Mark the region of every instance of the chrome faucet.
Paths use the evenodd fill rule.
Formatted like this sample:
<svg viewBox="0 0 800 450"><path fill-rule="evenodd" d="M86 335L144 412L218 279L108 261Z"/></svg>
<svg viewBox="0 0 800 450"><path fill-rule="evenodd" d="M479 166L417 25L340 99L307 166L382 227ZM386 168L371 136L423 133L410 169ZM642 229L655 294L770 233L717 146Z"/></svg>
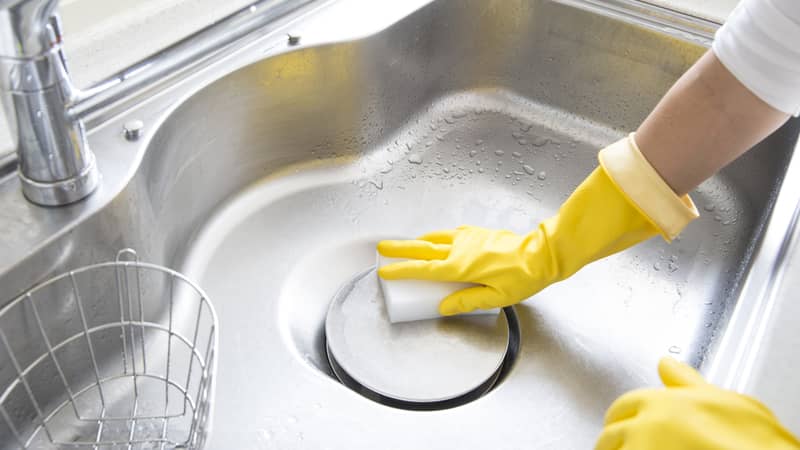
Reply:
<svg viewBox="0 0 800 450"><path fill-rule="evenodd" d="M124 106L131 101L142 100L149 90L165 86L204 64L209 64L226 53L241 48L269 31L267 25L315 0L258 0L141 61L85 89L77 89L71 81L62 49L62 36L59 17L55 10L58 0L0 0L0 92L16 145L20 180L24 196L33 203L50 206L66 205L83 199L94 191L100 180L93 153L88 147L84 123ZM297 45L296 38L290 37L288 45Z"/></svg>
<svg viewBox="0 0 800 450"><path fill-rule="evenodd" d="M94 191L99 181L94 155L88 147L83 122L70 114L70 107L77 99L78 93L71 83L61 45L61 33L59 17L55 10L57 0L0 0L0 92L9 122L11 134L15 142L19 161L18 171L25 197L34 203L50 206L65 205L82 199Z"/></svg>

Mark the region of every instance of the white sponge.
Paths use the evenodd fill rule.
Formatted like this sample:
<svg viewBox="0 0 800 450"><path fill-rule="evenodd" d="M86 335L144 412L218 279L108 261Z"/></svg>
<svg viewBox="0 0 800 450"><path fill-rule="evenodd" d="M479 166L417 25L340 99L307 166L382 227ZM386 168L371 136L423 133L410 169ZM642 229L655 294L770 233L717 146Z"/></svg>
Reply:
<svg viewBox="0 0 800 450"><path fill-rule="evenodd" d="M419 280L386 280L379 278L389 319L393 323L432 319L441 317L438 310L439 302L448 295L458 290L474 286L475 284L450 282L439 282ZM500 308L488 310L478 309L467 314L471 315L486 314L498 315ZM378 255L378 267L394 262L403 261L399 259L387 258Z"/></svg>

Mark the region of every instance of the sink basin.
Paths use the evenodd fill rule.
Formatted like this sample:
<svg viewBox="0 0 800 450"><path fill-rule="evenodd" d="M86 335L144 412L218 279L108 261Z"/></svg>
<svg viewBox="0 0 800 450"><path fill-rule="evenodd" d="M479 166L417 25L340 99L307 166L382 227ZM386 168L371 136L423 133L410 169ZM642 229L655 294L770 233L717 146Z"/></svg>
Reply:
<svg viewBox="0 0 800 450"><path fill-rule="evenodd" d="M671 84L705 51L709 33L665 24L655 27L617 11L606 11L592 2L435 0L370 36L300 48L255 61L204 86L199 82L176 107L143 109L154 125L141 146L141 159L129 183L101 210L0 276L0 287L22 272L29 279L107 257L123 245L136 248L144 260L170 265L196 281L215 303L220 327L214 430L207 448L299 448L320 449L427 448L591 448L602 426L604 411L617 396L631 389L659 384L655 369L658 358L669 354L703 369L715 358L733 313L747 304L743 290L766 232L787 233L769 222L797 140L798 124L792 121L691 194L702 214L671 246L657 239L593 264L514 308L520 329L519 353L498 384L487 394L458 408L421 412L388 407L354 393L334 378L325 356L324 319L330 300L342 283L375 263L375 241L387 237L412 237L430 230L468 224L525 232L550 215L596 165L596 151L635 129ZM115 136L108 126L94 134L96 140ZM52 264L30 276L42 259Z"/></svg>

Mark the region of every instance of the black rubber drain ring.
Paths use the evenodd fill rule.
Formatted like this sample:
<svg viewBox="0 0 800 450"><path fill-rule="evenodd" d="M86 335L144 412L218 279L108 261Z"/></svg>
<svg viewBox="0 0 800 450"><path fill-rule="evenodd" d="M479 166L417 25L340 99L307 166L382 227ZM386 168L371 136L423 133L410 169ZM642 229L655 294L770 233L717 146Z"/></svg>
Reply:
<svg viewBox="0 0 800 450"><path fill-rule="evenodd" d="M325 338L325 349L327 358L333 373L338 380L344 385L355 392L375 402L391 407L408 410L423 411L443 410L460 406L474 401L489 392L505 378L513 367L518 355L520 346L520 329L518 317L512 307L505 307L503 310L508 328L508 342L503 362L494 373L486 381L460 396L440 401L418 402L390 397L370 389L352 378L338 363L330 350Z"/></svg>

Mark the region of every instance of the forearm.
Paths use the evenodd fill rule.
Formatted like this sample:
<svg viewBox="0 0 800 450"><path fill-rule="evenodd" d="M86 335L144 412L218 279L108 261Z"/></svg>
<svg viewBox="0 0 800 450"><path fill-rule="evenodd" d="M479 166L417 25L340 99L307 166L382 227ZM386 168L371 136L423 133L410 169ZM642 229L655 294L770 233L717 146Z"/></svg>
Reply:
<svg viewBox="0 0 800 450"><path fill-rule="evenodd" d="M767 136L785 122L790 116L768 105L738 81L720 62L712 51L708 51L698 62L677 81L637 130L636 141L641 152L672 189L679 195L685 194Z"/></svg>

